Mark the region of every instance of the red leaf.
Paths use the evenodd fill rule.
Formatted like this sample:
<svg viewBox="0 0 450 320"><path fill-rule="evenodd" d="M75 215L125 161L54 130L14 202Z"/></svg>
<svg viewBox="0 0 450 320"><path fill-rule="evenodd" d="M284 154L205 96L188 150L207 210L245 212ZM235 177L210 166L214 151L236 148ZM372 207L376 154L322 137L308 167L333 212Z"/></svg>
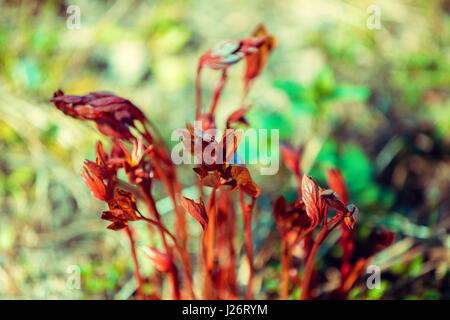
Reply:
<svg viewBox="0 0 450 320"><path fill-rule="evenodd" d="M326 177L327 181L329 187L337 193L342 200L342 201L346 206L349 202L348 189L345 181L340 170L338 169L328 169L326 173Z"/></svg>
<svg viewBox="0 0 450 320"><path fill-rule="evenodd" d="M282 195L277 198L274 203L274 214L277 225L280 230L282 229L282 218L286 211L287 203L285 197Z"/></svg>
<svg viewBox="0 0 450 320"><path fill-rule="evenodd" d="M259 196L260 194L260 189L258 185L253 181L247 168L237 165L233 165L231 168L231 174L232 178L236 181L238 187L241 189L250 196L255 198Z"/></svg>
<svg viewBox="0 0 450 320"><path fill-rule="evenodd" d="M85 160L84 165L88 168L91 173L97 177L102 180L106 179L110 176L109 175L107 168L99 165L98 164L88 160Z"/></svg>
<svg viewBox="0 0 450 320"><path fill-rule="evenodd" d="M227 40L218 44L213 48L201 56L199 63L200 67L207 67L214 70L221 70L226 68L231 65L236 63L244 57L243 53L239 51L242 45L241 41L237 40Z"/></svg>
<svg viewBox="0 0 450 320"><path fill-rule="evenodd" d="M259 25L253 33L252 36L262 38L264 39L262 45L260 45L257 51L245 57L247 64L244 78L246 82L249 82L260 74L266 65L271 51L275 48L276 44L276 38L270 35L267 31L264 25Z"/></svg>
<svg viewBox="0 0 450 320"><path fill-rule="evenodd" d="M155 248L150 248L143 246L139 247L145 252L148 257L153 263L156 269L161 272L165 273L171 270L173 270L174 265L173 262L170 257L166 254L161 252Z"/></svg>
<svg viewBox="0 0 450 320"><path fill-rule="evenodd" d="M108 202L110 209L119 209L123 211L123 219L130 221L135 221L140 220L136 213L138 211L135 198L133 194L123 190L119 189L114 189L114 199Z"/></svg>
<svg viewBox="0 0 450 320"><path fill-rule="evenodd" d="M295 150L291 145L287 144L283 144L281 147L281 154L284 165L293 173L298 177L301 177L300 162L301 151L299 150Z"/></svg>
<svg viewBox="0 0 450 320"><path fill-rule="evenodd" d="M107 228L116 231L121 230L127 227L128 225L129 224L125 221L118 220L107 226Z"/></svg>
<svg viewBox="0 0 450 320"><path fill-rule="evenodd" d="M96 163L101 166L104 167L106 166L108 159L109 158L108 155L104 149L102 144L99 140L96 145Z"/></svg>
<svg viewBox="0 0 450 320"><path fill-rule="evenodd" d="M127 140L134 138L128 127L133 126L135 120L142 122L146 119L143 113L133 104L128 100L109 93L104 93L92 92L83 96L76 96L66 95L60 90L54 93L54 97L50 101L60 110L64 113L77 119L94 121L101 133L112 138Z"/></svg>
<svg viewBox="0 0 450 320"><path fill-rule="evenodd" d="M241 131L237 131L233 129L227 129L224 133L221 140L220 145L222 147L223 153L226 157L223 159L216 159L219 160L224 160L221 162L226 163L224 162L229 163L233 161L242 137L242 133Z"/></svg>
<svg viewBox="0 0 450 320"><path fill-rule="evenodd" d="M321 191L320 196L321 198L325 200L328 205L334 209L339 212L347 212L347 208L343 202L339 197L337 193L330 189L325 190Z"/></svg>
<svg viewBox="0 0 450 320"><path fill-rule="evenodd" d="M194 201L185 197L181 198L181 203L184 208L195 220L199 222L202 227L203 231L205 231L207 227L208 223L208 216L207 216L203 201L204 200L200 199L200 203L197 203Z"/></svg>
<svg viewBox="0 0 450 320"><path fill-rule="evenodd" d="M95 122L98 130L103 134L111 138L113 138L125 140L129 140L133 138L133 136L128 128L122 123L113 119L96 119Z"/></svg>
<svg viewBox="0 0 450 320"><path fill-rule="evenodd" d="M383 225L382 225L380 231L375 231L373 234L375 239L376 245L380 248L384 248L390 246L394 241L395 237L395 233L389 230Z"/></svg>
<svg viewBox="0 0 450 320"><path fill-rule="evenodd" d="M241 123L242 123L246 125L249 125L248 121L245 118L245 113L247 112L247 108L239 108L239 109L233 112L228 118L226 122L226 127L229 128L231 123L236 123L234 122Z"/></svg>
<svg viewBox="0 0 450 320"><path fill-rule="evenodd" d="M356 222L359 216L359 210L355 205L351 204L347 207L347 215L344 219L344 221L348 228L353 229L354 225Z"/></svg>
<svg viewBox="0 0 450 320"><path fill-rule="evenodd" d="M107 187L99 177L98 177L94 174L90 174L88 169L85 165L85 167L83 167L82 176L86 184L95 198L103 201L107 201L111 199L111 195L110 192Z"/></svg>
<svg viewBox="0 0 450 320"><path fill-rule="evenodd" d="M302 180L302 184L301 188L302 192L302 199L305 205L307 214L312 222L313 227L317 226L321 219L319 203L319 193L316 185L308 175L304 174Z"/></svg>

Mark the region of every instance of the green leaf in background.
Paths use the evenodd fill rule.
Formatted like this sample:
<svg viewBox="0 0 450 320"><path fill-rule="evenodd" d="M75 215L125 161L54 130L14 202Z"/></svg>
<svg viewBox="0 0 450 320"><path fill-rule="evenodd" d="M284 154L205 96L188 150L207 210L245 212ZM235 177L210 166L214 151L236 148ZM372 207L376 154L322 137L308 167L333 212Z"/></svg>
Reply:
<svg viewBox="0 0 450 320"><path fill-rule="evenodd" d="M292 126L289 120L283 114L274 112L265 113L255 112L249 112L247 118L252 128L256 130L256 143L253 142L250 135L248 138L244 137L239 146L237 153L239 161L254 163L263 160L262 158L266 156L270 158L272 154L271 133L271 129L279 130L279 138L281 141L292 135ZM261 154L260 143L261 136L259 134L259 129L266 130L267 138L266 150L265 154Z"/></svg>
<svg viewBox="0 0 450 320"><path fill-rule="evenodd" d="M309 174L316 179L325 183L326 179L325 173L328 168L338 167L339 162L338 151L338 147L336 142L332 139L328 139L323 145L319 153L316 158L314 165Z"/></svg>
<svg viewBox="0 0 450 320"><path fill-rule="evenodd" d="M186 28L182 26L178 25L174 25L167 30L162 34L155 40L155 46L158 47L161 52L168 53L174 53L180 50L189 40L191 36L190 31Z"/></svg>
<svg viewBox="0 0 450 320"><path fill-rule="evenodd" d="M430 290L425 291L424 295L424 299L429 300L439 300L441 297L441 293L439 291L430 289Z"/></svg>
<svg viewBox="0 0 450 320"><path fill-rule="evenodd" d="M274 86L279 89L283 91L290 99L291 100L299 100L302 98L302 94L305 89L303 86L298 83L294 81L288 80L275 80L273 83Z"/></svg>
<svg viewBox="0 0 450 320"><path fill-rule="evenodd" d="M361 190L358 194L358 199L363 203L368 204L372 204L376 202L380 197L380 188L375 184L369 184Z"/></svg>
<svg viewBox="0 0 450 320"><path fill-rule="evenodd" d="M361 290L360 288L355 288L351 290L349 294L349 299L354 300L354 299L358 299L359 294L360 296Z"/></svg>
<svg viewBox="0 0 450 320"><path fill-rule="evenodd" d="M336 87L336 83L334 73L332 69L328 67L325 67L320 71L315 80L314 86L315 90L317 93L318 97L323 98L330 96L334 91Z"/></svg>
<svg viewBox="0 0 450 320"><path fill-rule="evenodd" d="M314 91L299 84L299 83L289 80L277 80L273 82L274 86L282 91L289 97L293 111L297 116L306 115L311 115L317 113L317 106L314 99Z"/></svg>
<svg viewBox="0 0 450 320"><path fill-rule="evenodd" d="M345 100L354 100L366 102L370 95L370 89L367 88L363 86L343 85L339 85L333 93L332 98L336 99Z"/></svg>
<svg viewBox="0 0 450 320"><path fill-rule="evenodd" d="M20 137L14 129L9 125L6 122L0 121L0 140L8 144L12 144L16 143L20 141Z"/></svg>
<svg viewBox="0 0 450 320"><path fill-rule="evenodd" d="M377 288L371 289L369 290L368 299L373 300L377 300L381 298L390 285L390 283L386 281L382 280L380 284L380 288L378 290Z"/></svg>
<svg viewBox="0 0 450 320"><path fill-rule="evenodd" d="M268 129L268 137L270 137L270 129L279 129L279 136L280 140L288 139L291 135L293 131L292 124L290 120L288 115L276 112L265 112L258 110L253 109L247 114L247 119L250 123L250 127L256 130L261 129Z"/></svg>
<svg viewBox="0 0 450 320"><path fill-rule="evenodd" d="M317 107L314 101L306 100L307 99L304 100L292 101L292 105L291 105L294 112L297 116L306 115L312 115L317 114Z"/></svg>
<svg viewBox="0 0 450 320"><path fill-rule="evenodd" d="M324 144L317 158L317 161L329 166L333 166L333 167L338 165L338 147L336 141L329 139Z"/></svg>
<svg viewBox="0 0 450 320"><path fill-rule="evenodd" d="M417 256L411 263L409 267L409 272L408 272L411 277L417 277L420 273L422 269L423 259L423 257L421 256Z"/></svg>
<svg viewBox="0 0 450 320"><path fill-rule="evenodd" d="M14 169L10 174L7 179L6 184L6 188L9 193L14 194L20 190L23 186L32 182L35 176L35 171L31 166L23 165L25 166L20 166Z"/></svg>
<svg viewBox="0 0 450 320"><path fill-rule="evenodd" d="M58 28L52 29L48 28L37 29L34 34L30 45L32 50L38 53L44 54L55 49L58 44L60 31Z"/></svg>
<svg viewBox="0 0 450 320"><path fill-rule="evenodd" d="M30 57L27 57L17 62L12 69L11 77L16 80L23 84L26 88L31 89L35 89L39 87L43 79L43 76L36 60Z"/></svg>
<svg viewBox="0 0 450 320"><path fill-rule="evenodd" d="M349 144L344 147L341 154L340 167L347 181L348 186L351 193L355 193L361 191L369 185L371 184L372 176L373 172L370 160L361 148L357 145Z"/></svg>

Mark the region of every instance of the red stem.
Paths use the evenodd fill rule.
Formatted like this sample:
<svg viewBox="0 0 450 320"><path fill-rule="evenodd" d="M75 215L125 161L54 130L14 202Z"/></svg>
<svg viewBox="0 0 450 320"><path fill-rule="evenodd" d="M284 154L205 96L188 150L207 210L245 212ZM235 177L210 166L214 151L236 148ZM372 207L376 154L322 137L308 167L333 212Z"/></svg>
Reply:
<svg viewBox="0 0 450 320"><path fill-rule="evenodd" d="M287 241L286 235L282 234L282 255L281 266L282 264L281 273L281 299L286 301L289 297L289 280L290 258L290 253L288 239Z"/></svg>
<svg viewBox="0 0 450 320"><path fill-rule="evenodd" d="M198 66L196 80L195 86L196 100L195 119L196 120L198 120L200 116L202 107L202 101L201 82L201 73L202 67L200 63Z"/></svg>
<svg viewBox="0 0 450 320"><path fill-rule="evenodd" d="M203 248L206 270L205 268L206 274L204 288L204 294L206 299L212 299L214 286L213 285L213 272L215 253L216 214L215 197L217 186L212 188L212 190L209 196L206 207L206 211L208 216L208 225L203 239L204 249Z"/></svg>
<svg viewBox="0 0 450 320"><path fill-rule="evenodd" d="M317 253L320 246L326 238L335 227L342 221L344 217L344 213L340 213L331 219L328 223L323 225L321 230L316 240L315 241L310 253L308 257L302 282L302 287L300 300L304 300L309 299L309 286L314 265L315 257ZM334 223L330 230L327 229Z"/></svg>
<svg viewBox="0 0 450 320"><path fill-rule="evenodd" d="M214 265L215 239L216 219L216 215L215 194L217 189L218 188L214 187L211 192L208 199L207 206L206 210L208 215L208 226L206 231L207 233L207 270L212 273L213 263Z"/></svg>
<svg viewBox="0 0 450 320"><path fill-rule="evenodd" d="M183 266L184 266L185 275L187 280L189 290L192 298L195 299L195 294L193 290L192 275L188 261L187 262L186 257L184 249L180 247L174 235L160 223L154 220L147 218L144 216L140 215L140 218L148 223L156 226L166 234L170 237L174 244L175 249L177 250L181 258Z"/></svg>
<svg viewBox="0 0 450 320"><path fill-rule="evenodd" d="M236 225L236 214L235 209L231 195L227 192L227 198L229 209L228 214L228 240L229 260L228 269L229 289L231 292L232 296L237 296L236 271L236 256L235 251L234 244Z"/></svg>
<svg viewBox="0 0 450 320"><path fill-rule="evenodd" d="M126 232L130 242L130 247L132 255L132 257L134 265L134 272L137 283L137 290L138 298L141 300L145 300L145 295L142 289L144 283L140 273L138 260L137 258L135 244L133 235L130 229L130 227L126 227Z"/></svg>
<svg viewBox="0 0 450 320"><path fill-rule="evenodd" d="M168 275L169 278L171 283L173 295L173 299L176 300L180 300L181 297L179 287L177 272L175 268L172 268L174 269L170 271Z"/></svg>
<svg viewBox="0 0 450 320"><path fill-rule="evenodd" d="M210 113L211 117L214 115L216 108L218 104L219 99L224 87L227 77L226 70L228 69L223 69L221 77L214 91L213 96L212 104Z"/></svg>
<svg viewBox="0 0 450 320"><path fill-rule="evenodd" d="M245 80L244 84L243 93L241 99L241 107L244 107L245 105L245 101L248 95L251 80Z"/></svg>
<svg viewBox="0 0 450 320"><path fill-rule="evenodd" d="M239 188L239 195L241 208L243 216L244 228L245 241L247 257L249 262L249 277L248 281L246 297L248 300L253 299L253 281L254 274L253 251L252 239L251 222L251 213L255 202L255 198L252 198L252 203L248 206L245 205L244 192Z"/></svg>
<svg viewBox="0 0 450 320"><path fill-rule="evenodd" d="M142 185L139 185L139 188L144 197L149 210L153 215L156 219L157 222L161 225L162 225L162 223L160 215L157 209L156 204L154 200L149 191L145 190L144 189ZM160 233L163 243L164 248L166 252L170 257L171 255L171 251L168 245L166 239L165 234L159 227L158 230Z"/></svg>

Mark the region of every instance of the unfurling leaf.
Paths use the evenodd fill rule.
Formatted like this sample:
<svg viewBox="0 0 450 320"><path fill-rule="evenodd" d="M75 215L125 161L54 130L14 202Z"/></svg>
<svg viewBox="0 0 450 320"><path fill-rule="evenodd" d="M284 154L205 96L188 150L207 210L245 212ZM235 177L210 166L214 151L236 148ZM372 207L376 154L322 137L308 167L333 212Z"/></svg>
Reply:
<svg viewBox="0 0 450 320"><path fill-rule="evenodd" d="M319 194L318 189L316 185L308 175L304 174L302 180L301 190L302 192L302 199L305 205L307 214L311 220L314 227L321 221L321 214L319 204Z"/></svg>
<svg viewBox="0 0 450 320"><path fill-rule="evenodd" d="M116 231L123 229L128 226L128 220L124 211L120 209L113 209L108 211L104 211L102 214L101 219L113 222L111 224L107 226L107 228Z"/></svg>
<svg viewBox="0 0 450 320"><path fill-rule="evenodd" d="M339 197L337 193L330 189L325 190L321 191L320 195L321 199L325 200L328 205L334 209L339 212L347 212L347 208L343 202Z"/></svg>
<svg viewBox="0 0 450 320"><path fill-rule="evenodd" d="M96 162L99 166L104 167L106 166L108 159L109 158L108 155L104 149L102 144L99 140L96 145Z"/></svg>
<svg viewBox="0 0 450 320"><path fill-rule="evenodd" d="M169 272L169 271L173 270L174 265L173 262L170 257L166 254L161 252L155 248L151 248L143 246L140 246L141 250L143 250L151 261L153 262L153 264L157 270L163 273Z"/></svg>
<svg viewBox="0 0 450 320"><path fill-rule="evenodd" d="M181 198L181 203L184 208L195 220L199 222L204 232L206 230L208 223L208 217L206 213L205 207L202 199L201 198L199 204L192 200L185 197Z"/></svg>
<svg viewBox="0 0 450 320"><path fill-rule="evenodd" d="M344 204L347 205L349 201L348 190L347 185L344 179L340 170L338 169L328 169L326 173L326 177L328 185L330 189L334 190L341 199Z"/></svg>
<svg viewBox="0 0 450 320"><path fill-rule="evenodd" d="M226 40L218 44L203 55L201 57L199 61L199 68L206 67L215 70L223 70L238 62L247 55L257 52L259 47L264 44L266 37L252 37L240 40Z"/></svg>
<svg viewBox="0 0 450 320"><path fill-rule="evenodd" d="M356 222L359 216L359 210L355 205L351 204L347 207L347 215L344 219L344 221L348 228L353 229L354 225Z"/></svg>
<svg viewBox="0 0 450 320"><path fill-rule="evenodd" d="M92 172L92 175L90 174L87 166L86 165L83 169L82 176L86 184L95 198L103 201L107 201L111 199L111 193L109 189L104 183L101 178L96 175L95 172Z"/></svg>
<svg viewBox="0 0 450 320"><path fill-rule="evenodd" d="M110 209L110 212L114 212L119 213L113 210L120 210L121 215L117 215L118 219L123 219L127 221L135 221L140 220L136 213L138 211L135 198L133 194L123 190L119 189L114 189L114 197L112 200L108 201L108 205Z"/></svg>
<svg viewBox="0 0 450 320"><path fill-rule="evenodd" d="M242 137L242 131L238 131L231 129L227 129L224 133L221 140L220 144L221 148L222 146L223 154L225 157L223 162L228 163L232 162L237 151L240 142Z"/></svg>
<svg viewBox="0 0 450 320"><path fill-rule="evenodd" d="M277 225L281 232L282 228L282 216L285 214L287 205L286 198L282 195L275 200L274 205L274 214Z"/></svg>
<svg viewBox="0 0 450 320"><path fill-rule="evenodd" d="M284 165L294 174L298 177L302 176L301 175L300 163L301 149L299 150L295 150L292 146L287 144L283 144L280 149L281 154Z"/></svg>
<svg viewBox="0 0 450 320"><path fill-rule="evenodd" d="M118 231L123 229L127 227L128 225L129 224L125 221L118 220L107 226L107 228L114 231Z"/></svg>
<svg viewBox="0 0 450 320"><path fill-rule="evenodd" d="M217 187L217 186L219 183L219 178L218 174L213 172L206 175L205 177L201 178L200 177L200 181L203 186L212 187L212 188Z"/></svg>
<svg viewBox="0 0 450 320"><path fill-rule="evenodd" d="M109 174L106 166L102 166L96 163L89 160L85 160L84 164L89 170L92 174L102 180L107 179L109 176Z"/></svg>
<svg viewBox="0 0 450 320"><path fill-rule="evenodd" d="M280 196L275 200L274 207L274 214L278 229L283 233L291 232L297 235L301 232L309 229L312 225L312 221L307 214L303 202L297 200L287 206L286 200L284 196Z"/></svg>
<svg viewBox="0 0 450 320"><path fill-rule="evenodd" d="M248 195L255 198L259 196L260 194L260 189L258 185L253 181L247 168L241 166L235 165L231 167L231 177L235 180L238 187Z"/></svg>
<svg viewBox="0 0 450 320"><path fill-rule="evenodd" d="M247 108L239 108L239 109L233 112L228 118L226 123L226 127L229 128L230 128L231 123L241 123L247 125L249 125L248 121L245 118L245 113L247 112Z"/></svg>
<svg viewBox="0 0 450 320"><path fill-rule="evenodd" d="M275 200L274 205L274 213L276 217L278 217L282 215L286 210L287 205L286 198L282 195Z"/></svg>
<svg viewBox="0 0 450 320"><path fill-rule="evenodd" d="M264 39L263 43L259 47L257 51L245 57L246 63L246 69L244 78L247 83L259 75L262 71L266 65L271 51L275 48L276 44L276 40L274 36L270 35L264 25L259 25L253 33L252 36Z"/></svg>
<svg viewBox="0 0 450 320"><path fill-rule="evenodd" d="M114 138L125 140L129 140L134 137L128 127L134 127L134 121L144 122L146 118L139 108L137 107L128 100L109 93L99 92L92 92L83 96L65 95L61 90L57 90L50 101L54 104L57 109L70 116L79 119L95 122L99 131L105 135Z"/></svg>

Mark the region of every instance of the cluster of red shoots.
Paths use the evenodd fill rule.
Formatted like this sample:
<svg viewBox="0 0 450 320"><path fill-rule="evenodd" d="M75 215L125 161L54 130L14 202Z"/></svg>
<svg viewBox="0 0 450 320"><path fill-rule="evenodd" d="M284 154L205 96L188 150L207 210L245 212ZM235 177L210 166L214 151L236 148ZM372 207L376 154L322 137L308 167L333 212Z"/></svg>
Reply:
<svg viewBox="0 0 450 320"><path fill-rule="evenodd" d="M251 84L264 68L271 52L276 46L275 38L269 34L264 26L260 25L249 38L225 41L205 53L199 61L196 85L196 106L195 119L203 122L199 131L188 125L182 142L194 157L202 157L191 147L200 141L202 150L212 146L221 150L227 160L202 162L193 169L198 178L199 200L195 201L182 196L182 187L167 147L148 118L130 101L109 93L93 92L83 96L66 95L60 90L55 93L51 102L66 115L85 121L93 121L102 134L112 139L112 147L108 153L98 141L95 162L86 160L82 175L93 196L107 204L109 210L103 211L101 218L110 222L108 228L114 230L124 230L129 239L137 284L137 299L160 299L161 295L159 278L145 279L141 273L136 252L134 229L129 225L129 221L145 221L151 236L156 234L161 238L162 248L140 246L158 271L166 275L171 286L173 299L237 299L241 297L237 279L237 261L239 253L236 243L236 225L235 190L237 190L244 228L245 248L248 266L248 280L245 297L253 300L254 256L252 241L252 212L261 190L253 180L247 167L227 162L234 157L240 140L240 134L232 126L237 124L248 125L245 115L249 108L245 102ZM282 237L281 299L287 299L296 284L302 287L301 299L311 298L310 293L315 257L320 245L337 226L342 225L340 244L344 249L341 272L342 284L336 291L336 296L343 297L358 278L368 258L363 258L352 264L354 242L352 229L358 214L358 209L353 205L348 205L348 194L345 183L338 170L329 170L328 175L330 189L324 190L316 185L308 175L301 175L300 162L301 153L288 146L283 146L282 153L285 165L293 172L299 184L298 199L288 206L284 197L279 197L274 204L274 216ZM240 108L229 116L226 123L226 130L220 141L202 131L216 128L214 114L227 79L227 69L241 60L246 62L242 100ZM194 290L192 267L192 257L188 249L188 238L186 212L200 224L202 231L199 271L202 275L202 288ZM211 106L208 112L203 111L201 99L201 71L205 68L221 71L221 76L213 94ZM163 223L152 191L153 185L162 186L172 203L175 217L173 231ZM292 273L292 252L295 247L302 244L308 254L302 280ZM387 231L379 234L377 243L388 245L393 241L393 235ZM155 287L151 294L146 294L143 288L146 281ZM335 209L336 213L332 218L328 219L328 207ZM147 206L147 215L143 214L137 203ZM124 171L127 181L120 179L118 175L120 170ZM320 231L313 242L313 231L319 227ZM204 188L210 188L208 198Z"/></svg>

